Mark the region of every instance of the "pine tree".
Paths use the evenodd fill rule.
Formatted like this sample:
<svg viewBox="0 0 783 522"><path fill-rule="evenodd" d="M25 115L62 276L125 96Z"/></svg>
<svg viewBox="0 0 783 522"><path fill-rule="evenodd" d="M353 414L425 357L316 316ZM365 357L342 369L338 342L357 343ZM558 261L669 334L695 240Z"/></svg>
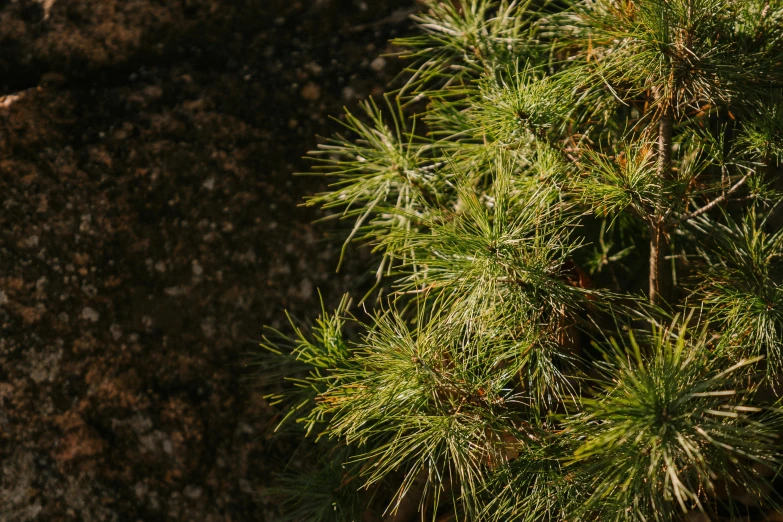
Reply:
<svg viewBox="0 0 783 522"><path fill-rule="evenodd" d="M780 387L783 382L783 55L783 0L575 0L569 1L427 0L414 18L420 34L394 41L409 65L399 85L381 104L365 102L362 114L345 114L346 135L337 135L312 154L318 167L335 180L330 191L306 199L351 223L343 255L357 242L372 245L377 283L363 299L376 306L365 318L353 315L347 296L333 313L323 312L313 327L270 335L263 345L276 356L265 368L287 375L289 384L270 397L284 410L281 431L307 439L294 467L274 487L292 520L653 521L685 520L696 514L711 520L746 520L781 509L777 479L783 458Z"/></svg>

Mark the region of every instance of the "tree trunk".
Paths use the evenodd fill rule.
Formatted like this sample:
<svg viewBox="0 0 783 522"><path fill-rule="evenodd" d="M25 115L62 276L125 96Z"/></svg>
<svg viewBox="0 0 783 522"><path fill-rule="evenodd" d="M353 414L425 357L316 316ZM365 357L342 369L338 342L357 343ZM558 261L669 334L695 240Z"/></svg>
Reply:
<svg viewBox="0 0 783 522"><path fill-rule="evenodd" d="M660 178L665 179L669 178L669 173L672 154L672 146L673 118L672 109L668 107L658 121L658 174Z"/></svg>
<svg viewBox="0 0 783 522"><path fill-rule="evenodd" d="M666 228L664 222L658 222L650 224L649 293L649 298L652 303L660 305L664 303L670 299L671 289L671 272L665 258L668 251L668 243L666 235Z"/></svg>
<svg viewBox="0 0 783 522"><path fill-rule="evenodd" d="M663 304L671 298L672 288L672 274L665 257L668 252L668 227L666 221L666 202L659 201L650 222L649 299L653 304ZM672 138L673 116L671 107L667 107L658 122L658 175L663 186L668 182L672 152Z"/></svg>

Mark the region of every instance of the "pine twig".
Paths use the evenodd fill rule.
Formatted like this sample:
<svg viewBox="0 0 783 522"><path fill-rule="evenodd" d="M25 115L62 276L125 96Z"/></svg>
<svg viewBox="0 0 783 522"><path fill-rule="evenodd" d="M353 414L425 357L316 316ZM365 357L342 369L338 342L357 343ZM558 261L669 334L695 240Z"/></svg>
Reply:
<svg viewBox="0 0 783 522"><path fill-rule="evenodd" d="M727 192L698 209L679 218L682 221L688 221L705 213L721 203L727 200L729 196L741 187L747 180L750 175L749 172L727 191Z"/></svg>

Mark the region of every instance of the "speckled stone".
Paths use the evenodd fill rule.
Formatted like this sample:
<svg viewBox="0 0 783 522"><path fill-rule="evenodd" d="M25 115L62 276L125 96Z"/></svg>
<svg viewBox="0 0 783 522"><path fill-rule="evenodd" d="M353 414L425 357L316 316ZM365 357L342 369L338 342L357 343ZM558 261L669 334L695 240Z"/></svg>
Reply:
<svg viewBox="0 0 783 522"><path fill-rule="evenodd" d="M265 324L282 327L285 309L304 319L318 312L318 288L330 305L352 287L350 272L366 268L362 252L342 274L334 275L339 245L323 240L333 229L310 224L320 214L297 206L303 195L324 189L325 180L290 176L309 167L300 157L316 145L316 137L339 130L327 116L340 114L347 91L353 103L385 85L400 66L391 60L380 70L361 66L387 50L387 40L408 23L372 25L398 7L413 5L412 0L383 0L362 11L351 0L314 4L314 0L261 0L252 2L124 0L17 1L0 8L0 231L0 521L222 521L276 520L275 507L258 495L295 443L266 435L274 414L245 367ZM299 94L311 82L318 85L318 96Z"/></svg>

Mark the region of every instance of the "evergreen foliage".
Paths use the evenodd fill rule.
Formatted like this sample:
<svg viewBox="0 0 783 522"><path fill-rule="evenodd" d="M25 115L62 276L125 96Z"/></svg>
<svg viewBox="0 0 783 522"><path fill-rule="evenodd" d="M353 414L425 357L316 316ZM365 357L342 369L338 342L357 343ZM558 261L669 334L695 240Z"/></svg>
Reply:
<svg viewBox="0 0 783 522"><path fill-rule="evenodd" d="M337 135L313 153L318 167L335 180L329 191L307 199L349 221L343 256L350 255L352 242L368 243L377 254L376 283L363 298L375 311L356 317L348 297L308 329L293 325L291 336L276 332L263 344L272 355L263 362L267 377L284 376L287 383L269 396L281 409L281 431L306 439L273 493L283 498L291 520L625 521L748 520L781 510L778 478L783 462L783 411L779 407L783 357L783 0L570 0L553 2L496 0L425 0L415 19L420 35L394 41L409 65L398 88L380 105L368 100L361 115L345 114L346 135Z"/></svg>

